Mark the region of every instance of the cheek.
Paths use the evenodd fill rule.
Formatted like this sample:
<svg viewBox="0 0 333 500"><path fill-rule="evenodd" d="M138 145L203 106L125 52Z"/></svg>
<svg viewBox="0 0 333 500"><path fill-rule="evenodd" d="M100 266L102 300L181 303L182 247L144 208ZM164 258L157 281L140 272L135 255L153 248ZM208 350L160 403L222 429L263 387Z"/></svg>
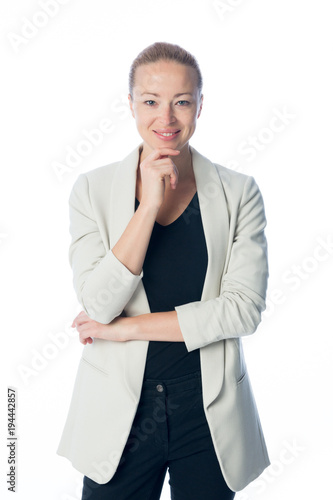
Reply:
<svg viewBox="0 0 333 500"><path fill-rule="evenodd" d="M138 126L147 126L154 120L153 116L149 113L144 113L140 112L136 114L136 121Z"/></svg>
<svg viewBox="0 0 333 500"><path fill-rule="evenodd" d="M183 123L184 123L190 127L194 127L196 124L197 117L197 113L195 111L191 110L183 118Z"/></svg>
<svg viewBox="0 0 333 500"><path fill-rule="evenodd" d="M188 122L195 121L197 116L198 110L196 106L190 106L192 107L185 109L187 110L183 110L183 117L185 121L185 118Z"/></svg>

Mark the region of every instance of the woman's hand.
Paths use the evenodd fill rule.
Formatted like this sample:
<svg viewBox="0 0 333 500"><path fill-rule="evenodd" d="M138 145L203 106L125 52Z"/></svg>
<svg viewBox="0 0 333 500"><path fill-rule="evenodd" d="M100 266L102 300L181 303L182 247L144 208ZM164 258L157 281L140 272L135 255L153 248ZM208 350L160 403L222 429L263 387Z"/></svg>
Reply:
<svg viewBox="0 0 333 500"><path fill-rule="evenodd" d="M123 323L130 319L122 316L115 318L110 324L103 324L91 319L84 311L81 311L73 321L71 326L79 331L79 339L82 344L86 345L87 343L91 344L94 338L116 341L125 341L127 340L125 336L126 330Z"/></svg>
<svg viewBox="0 0 333 500"><path fill-rule="evenodd" d="M150 207L159 208L163 203L165 188L165 182L169 180L171 189L175 189L178 181L178 170L172 159L168 157L168 155L177 156L181 151L168 148L157 148L140 163L140 168L142 187L142 194L140 204L146 205Z"/></svg>

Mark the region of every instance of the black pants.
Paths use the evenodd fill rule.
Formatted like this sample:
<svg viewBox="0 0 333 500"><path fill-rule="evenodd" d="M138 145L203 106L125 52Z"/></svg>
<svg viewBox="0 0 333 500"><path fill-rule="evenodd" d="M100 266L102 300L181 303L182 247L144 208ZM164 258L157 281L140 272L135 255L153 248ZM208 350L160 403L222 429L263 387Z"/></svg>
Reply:
<svg viewBox="0 0 333 500"><path fill-rule="evenodd" d="M144 380L140 400L130 433L116 472L107 484L99 484L84 476L83 483L82 500L159 500L167 469L169 473L169 481L172 500L232 500L236 494L229 489L223 477L216 455L203 407L201 375L200 371L171 380Z"/></svg>

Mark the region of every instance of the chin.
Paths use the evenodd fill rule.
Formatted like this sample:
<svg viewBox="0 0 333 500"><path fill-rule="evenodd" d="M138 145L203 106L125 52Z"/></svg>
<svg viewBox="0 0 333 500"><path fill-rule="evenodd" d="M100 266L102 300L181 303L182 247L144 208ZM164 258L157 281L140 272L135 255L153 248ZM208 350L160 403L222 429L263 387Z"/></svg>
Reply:
<svg viewBox="0 0 333 500"><path fill-rule="evenodd" d="M174 140L166 141L153 137L151 141L150 142L151 145L155 145L152 147L159 148L169 148L173 149L180 150L189 143L189 139L184 142L184 141L179 138L175 138Z"/></svg>

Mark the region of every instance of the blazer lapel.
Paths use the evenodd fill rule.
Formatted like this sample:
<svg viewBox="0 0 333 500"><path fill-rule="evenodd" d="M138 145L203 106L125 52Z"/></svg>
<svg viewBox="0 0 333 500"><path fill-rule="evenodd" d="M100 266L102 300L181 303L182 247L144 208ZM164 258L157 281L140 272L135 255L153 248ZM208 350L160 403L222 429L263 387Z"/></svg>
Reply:
<svg viewBox="0 0 333 500"><path fill-rule="evenodd" d="M205 301L216 298L220 293L221 283L228 246L229 220L226 197L219 175L215 166L212 162L191 147L194 174L196 182L202 221L206 242L208 257L208 263L201 300ZM213 402L220 392L223 383L224 369L224 341L210 344L200 349L203 392L203 401L206 408Z"/></svg>
<svg viewBox="0 0 333 500"><path fill-rule="evenodd" d="M213 163L190 146L204 232L205 236L208 256L208 265L201 300L207 300L215 298L220 292L221 281L226 254L229 228L229 222L226 199L217 170ZM122 161L118 165L113 181L110 196L110 216L109 221L110 249L114 246L122 234L135 211L135 197L137 168L139 159L139 146ZM220 391L223 382L224 364L224 344L220 342L200 348L200 354L203 384L203 397L206 408L213 401ZM126 354L125 380L133 398L137 402L140 396L148 346L148 341L137 340L124 343ZM128 316L134 316L151 312L142 281L124 310Z"/></svg>

